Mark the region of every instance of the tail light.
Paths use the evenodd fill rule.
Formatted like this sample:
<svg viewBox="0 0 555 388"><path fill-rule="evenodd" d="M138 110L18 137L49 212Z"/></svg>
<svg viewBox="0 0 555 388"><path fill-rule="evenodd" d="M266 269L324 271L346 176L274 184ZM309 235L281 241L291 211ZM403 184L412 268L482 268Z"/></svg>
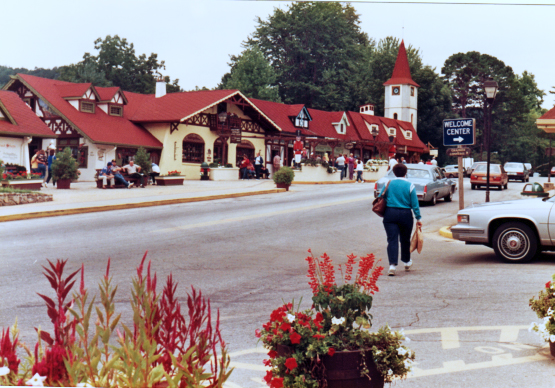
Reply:
<svg viewBox="0 0 555 388"><path fill-rule="evenodd" d="M378 189L378 184L376 181L374 190L377 191Z"/></svg>
<svg viewBox="0 0 555 388"><path fill-rule="evenodd" d="M523 175L523 172L518 172L515 174L519 175Z"/></svg>
<svg viewBox="0 0 555 388"><path fill-rule="evenodd" d="M497 181L501 180L501 177L500 176L494 176L491 178L495 181Z"/></svg>
<svg viewBox="0 0 555 388"><path fill-rule="evenodd" d="M424 186L424 188L423 193L426 194L427 192L427 186Z"/></svg>

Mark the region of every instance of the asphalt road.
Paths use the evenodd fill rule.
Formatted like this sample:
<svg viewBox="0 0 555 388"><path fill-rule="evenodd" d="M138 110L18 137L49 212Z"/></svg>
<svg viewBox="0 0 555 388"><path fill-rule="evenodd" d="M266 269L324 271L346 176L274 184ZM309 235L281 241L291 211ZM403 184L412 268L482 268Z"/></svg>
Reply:
<svg viewBox="0 0 555 388"><path fill-rule="evenodd" d="M179 283L178 292L182 304L191 285L201 290L221 312L223 332L235 367L227 387L262 387L264 351L254 336L254 331L267 321L272 310L283 302L303 300L302 307L310 307L310 290L307 283L305 257L309 247L316 254L328 253L334 260L341 261L351 252L358 255L373 253L387 266L385 235L380 218L370 212L373 184L293 186L291 192L224 200L12 222L0 224L0 270L3 275L0 284L0 326L12 325L17 315L23 340L33 346L36 339L33 327L51 328L45 306L35 292L50 295L49 283L41 274L47 259L69 259L67 271L78 269L84 262L87 287L93 289L104 274L107 258L113 259L111 273L119 286L116 309L124 314L124 322L131 323L129 304L131 279L146 250L161 283L170 272ZM408 273L399 271L396 277L381 277L372 310L374 329L386 324L397 329L403 328L412 341L409 346L416 352L417 361L414 376L394 384L401 387L551 387L555 385L553 362L540 338L525 330L536 318L527 301L542 288L555 269L554 254L544 254L529 264L518 265L501 263L490 249L443 238L437 233L440 227L454 224L458 205L458 193L452 202L422 207L425 237L424 252L413 256L414 268ZM523 184L510 182L508 191L491 191L491 201L518 198ZM465 203L483 202L485 190L471 191L466 179Z"/></svg>

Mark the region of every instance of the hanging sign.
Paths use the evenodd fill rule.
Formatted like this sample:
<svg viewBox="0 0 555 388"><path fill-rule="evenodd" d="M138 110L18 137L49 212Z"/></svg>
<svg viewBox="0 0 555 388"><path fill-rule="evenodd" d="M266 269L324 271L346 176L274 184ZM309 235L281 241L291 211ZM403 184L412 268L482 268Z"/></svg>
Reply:
<svg viewBox="0 0 555 388"><path fill-rule="evenodd" d="M230 144L231 143L241 143L242 138L241 137L241 129L239 128L231 128Z"/></svg>
<svg viewBox="0 0 555 388"><path fill-rule="evenodd" d="M346 149L350 150L350 149L354 148L354 144L352 143L345 143L343 147Z"/></svg>

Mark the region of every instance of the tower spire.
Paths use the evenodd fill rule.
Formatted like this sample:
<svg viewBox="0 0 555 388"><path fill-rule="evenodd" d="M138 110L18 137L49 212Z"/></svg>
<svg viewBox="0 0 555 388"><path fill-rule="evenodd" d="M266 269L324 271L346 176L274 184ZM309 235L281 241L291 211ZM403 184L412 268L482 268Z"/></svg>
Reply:
<svg viewBox="0 0 555 388"><path fill-rule="evenodd" d="M407 84L418 87L420 86L412 79L407 55L404 43L404 40L402 40L399 49L398 54L393 72L391 77L388 81L383 84L384 86L396 84Z"/></svg>

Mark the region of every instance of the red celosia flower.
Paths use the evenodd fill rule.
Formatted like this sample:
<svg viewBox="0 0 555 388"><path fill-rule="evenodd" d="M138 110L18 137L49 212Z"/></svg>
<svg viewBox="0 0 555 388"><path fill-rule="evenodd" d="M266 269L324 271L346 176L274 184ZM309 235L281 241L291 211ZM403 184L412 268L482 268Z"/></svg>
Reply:
<svg viewBox="0 0 555 388"><path fill-rule="evenodd" d="M298 365L296 359L291 357L292 358L288 358L285 362L284 365L291 371L297 367Z"/></svg>
<svg viewBox="0 0 555 388"><path fill-rule="evenodd" d="M268 356L272 359L274 359L277 355L277 351L273 350L271 350L268 352Z"/></svg>
<svg viewBox="0 0 555 388"><path fill-rule="evenodd" d="M550 288L551 284L551 281L548 281L545 286L546 288Z"/></svg>
<svg viewBox="0 0 555 388"><path fill-rule="evenodd" d="M290 335L290 338L291 344L299 344L302 337L298 333L294 332L293 331Z"/></svg>
<svg viewBox="0 0 555 388"><path fill-rule="evenodd" d="M261 333L260 329L256 329L255 331L255 335L258 339L259 338L261 337Z"/></svg>
<svg viewBox="0 0 555 388"><path fill-rule="evenodd" d="M335 353L336 352L334 348L330 347L328 350L328 354L329 356L333 356Z"/></svg>

